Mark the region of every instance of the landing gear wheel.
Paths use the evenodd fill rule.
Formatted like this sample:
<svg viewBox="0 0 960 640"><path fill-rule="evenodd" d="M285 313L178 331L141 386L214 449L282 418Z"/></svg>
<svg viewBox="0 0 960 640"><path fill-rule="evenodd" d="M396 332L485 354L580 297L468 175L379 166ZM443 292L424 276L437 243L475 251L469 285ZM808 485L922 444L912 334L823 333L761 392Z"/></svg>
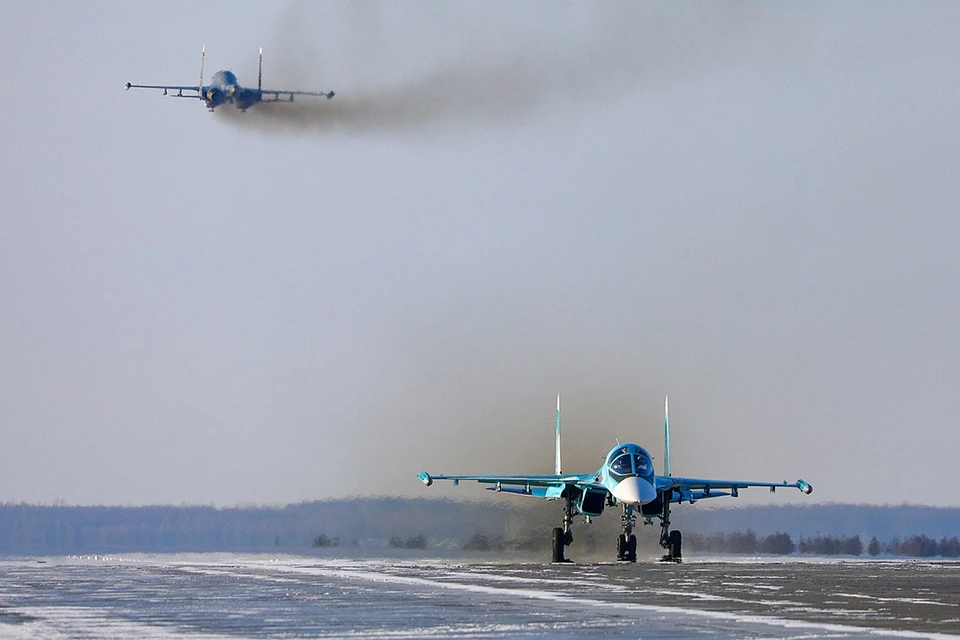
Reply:
<svg viewBox="0 0 960 640"><path fill-rule="evenodd" d="M633 533L636 520L634 513L633 506L624 504L621 520L622 533L618 536L617 551L617 557L619 561L632 562L636 562L637 556L637 542L636 537Z"/></svg>
<svg viewBox="0 0 960 640"><path fill-rule="evenodd" d="M564 547L566 546L565 535L563 528L559 527L553 529L552 542L552 563L562 563L566 562L564 555Z"/></svg>
<svg viewBox="0 0 960 640"><path fill-rule="evenodd" d="M552 542L552 563L558 563L571 562L564 557L564 547L572 544L573 536L571 528L576 510L574 504L574 492L571 490L567 490L565 495L563 527L558 527L553 529Z"/></svg>
<svg viewBox="0 0 960 640"><path fill-rule="evenodd" d="M636 554L637 542L636 536L632 534L628 536L622 534L618 537L617 550L618 561L636 562L637 556Z"/></svg>
<svg viewBox="0 0 960 640"><path fill-rule="evenodd" d="M675 562L680 562L682 558L682 533L678 530L674 530L669 533L668 542L668 553L669 559Z"/></svg>

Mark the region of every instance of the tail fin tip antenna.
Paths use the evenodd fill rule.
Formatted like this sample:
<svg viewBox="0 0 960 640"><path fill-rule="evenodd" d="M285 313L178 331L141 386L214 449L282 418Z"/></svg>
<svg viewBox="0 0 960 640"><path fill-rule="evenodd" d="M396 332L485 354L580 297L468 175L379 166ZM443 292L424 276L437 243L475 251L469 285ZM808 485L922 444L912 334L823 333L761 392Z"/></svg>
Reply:
<svg viewBox="0 0 960 640"><path fill-rule="evenodd" d="M556 421L556 433L555 456L555 475L561 475L561 440L560 393L557 396Z"/></svg>
<svg viewBox="0 0 960 640"><path fill-rule="evenodd" d="M199 79L198 92L202 98L203 90L204 67L205 51L205 45L202 45L201 56L200 76Z"/></svg>
<svg viewBox="0 0 960 640"><path fill-rule="evenodd" d="M670 434L668 410L668 396L665 396L664 415L665 450L664 473L668 477L672 475L671 470L670 441Z"/></svg>

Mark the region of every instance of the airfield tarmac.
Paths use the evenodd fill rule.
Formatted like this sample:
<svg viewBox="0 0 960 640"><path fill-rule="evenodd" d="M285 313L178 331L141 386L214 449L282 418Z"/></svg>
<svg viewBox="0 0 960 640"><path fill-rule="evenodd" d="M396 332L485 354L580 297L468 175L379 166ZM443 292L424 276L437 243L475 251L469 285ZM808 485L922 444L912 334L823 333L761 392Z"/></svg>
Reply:
<svg viewBox="0 0 960 640"><path fill-rule="evenodd" d="M0 638L148 638L205 640L247 638L769 638L960 638L960 563L947 562L790 559L693 559L678 565L648 561L635 564L546 564L338 558L241 556L202 554L190 556L84 557L0 561Z"/></svg>
<svg viewBox="0 0 960 640"><path fill-rule="evenodd" d="M843 625L879 630L914 632L920 634L960 634L960 563L907 561L811 560L766 561L753 559L734 560L724 559L669 564L652 561L635 564L603 563L590 566L569 565L471 566L469 570L479 584L503 584L505 580L578 585L569 591L571 597L624 606L625 610L693 611L718 620L759 620L766 617L775 626L785 622L787 627L802 628L790 622L807 622L840 632ZM478 577L489 571L490 579Z"/></svg>

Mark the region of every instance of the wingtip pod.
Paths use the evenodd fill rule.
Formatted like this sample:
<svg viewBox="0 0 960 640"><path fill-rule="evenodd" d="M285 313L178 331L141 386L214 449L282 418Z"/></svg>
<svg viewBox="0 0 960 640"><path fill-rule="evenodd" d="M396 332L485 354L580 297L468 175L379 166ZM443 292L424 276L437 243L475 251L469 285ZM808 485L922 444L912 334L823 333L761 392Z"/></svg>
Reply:
<svg viewBox="0 0 960 640"><path fill-rule="evenodd" d="M426 486L432 486L433 480L429 473L425 471L423 471L418 474L418 479Z"/></svg>
<svg viewBox="0 0 960 640"><path fill-rule="evenodd" d="M812 485L801 479L798 479L796 485L799 490L805 494L810 494L814 491Z"/></svg>

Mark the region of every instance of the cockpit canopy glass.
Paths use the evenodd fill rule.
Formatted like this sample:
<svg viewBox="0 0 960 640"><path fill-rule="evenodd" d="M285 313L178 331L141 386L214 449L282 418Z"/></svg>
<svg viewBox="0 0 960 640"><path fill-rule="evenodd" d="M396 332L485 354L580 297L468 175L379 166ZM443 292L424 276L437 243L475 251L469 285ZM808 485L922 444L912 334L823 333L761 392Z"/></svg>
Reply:
<svg viewBox="0 0 960 640"><path fill-rule="evenodd" d="M610 464L611 471L621 475L629 475L633 473L632 464L632 456L628 453L624 453L614 459Z"/></svg>
<svg viewBox="0 0 960 640"><path fill-rule="evenodd" d="M629 476L634 475L644 477L650 476L653 472L653 465L650 456L640 447L636 445L629 445L614 450L608 457L608 466L611 473L616 476Z"/></svg>
<svg viewBox="0 0 960 640"><path fill-rule="evenodd" d="M215 73L212 78L212 84L218 86L238 85L237 76L232 71L222 70Z"/></svg>

